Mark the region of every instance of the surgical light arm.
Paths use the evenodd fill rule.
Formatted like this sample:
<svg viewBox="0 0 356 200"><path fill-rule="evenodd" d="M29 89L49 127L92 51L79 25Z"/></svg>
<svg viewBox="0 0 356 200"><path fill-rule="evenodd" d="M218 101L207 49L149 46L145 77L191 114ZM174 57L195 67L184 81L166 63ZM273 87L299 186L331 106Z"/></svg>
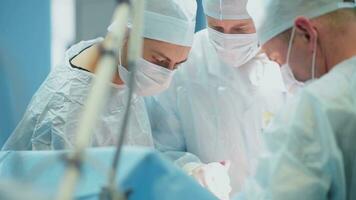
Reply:
<svg viewBox="0 0 356 200"><path fill-rule="evenodd" d="M141 57L142 53L142 48L143 40L142 36L143 28L143 17L144 9L145 5L144 0L132 0L133 12L134 13L133 18L132 29L129 41L128 58L128 67L131 72L129 81L128 86L129 94L127 100L124 119L119 136L118 142L116 146L115 154L113 159L112 168L109 170L107 186L103 188L101 196L101 200L104 200L105 196L108 199L114 199L113 196L117 196L114 194L117 193L116 178L116 174L119 164L121 151L123 143L125 139L125 135L127 134L128 126L131 112L130 111L131 106L130 106L135 85L134 82L134 78L136 71L136 61Z"/></svg>
<svg viewBox="0 0 356 200"><path fill-rule="evenodd" d="M68 168L65 173L59 189L57 199L60 200L69 200L73 199L73 194L80 175L80 167L84 154L84 150L89 144L98 114L102 109L108 97L110 88L110 82L112 79L117 67L116 59L118 50L123 44L129 13L129 4L126 2L122 2L117 7L114 14L113 20L117 22L113 32L109 32L107 37L103 43L102 46L103 51L100 59L98 63L98 69L92 85L91 91L86 102L76 133L75 149L68 160Z"/></svg>

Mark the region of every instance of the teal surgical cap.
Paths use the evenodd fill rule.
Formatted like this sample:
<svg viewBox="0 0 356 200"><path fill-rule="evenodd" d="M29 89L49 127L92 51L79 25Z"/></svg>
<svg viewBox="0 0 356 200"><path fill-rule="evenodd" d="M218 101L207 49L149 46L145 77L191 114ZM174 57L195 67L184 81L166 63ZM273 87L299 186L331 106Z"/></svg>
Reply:
<svg viewBox="0 0 356 200"><path fill-rule="evenodd" d="M205 14L210 17L217 19L224 20L232 20L247 19L251 18L247 12L246 8L247 0L203 0L202 2Z"/></svg>
<svg viewBox="0 0 356 200"><path fill-rule="evenodd" d="M143 37L156 40L170 43L182 46L192 46L195 29L196 17L196 13L197 7L196 0L145 0L144 23ZM110 31L113 24L107 29Z"/></svg>
<svg viewBox="0 0 356 200"><path fill-rule="evenodd" d="M345 2L342 0L249 0L248 2L247 9L249 13L255 24L260 44L262 45L267 42L274 37L283 32L294 26L294 21L296 17L301 16L312 18L318 17L336 10L344 8L355 8L355 2Z"/></svg>

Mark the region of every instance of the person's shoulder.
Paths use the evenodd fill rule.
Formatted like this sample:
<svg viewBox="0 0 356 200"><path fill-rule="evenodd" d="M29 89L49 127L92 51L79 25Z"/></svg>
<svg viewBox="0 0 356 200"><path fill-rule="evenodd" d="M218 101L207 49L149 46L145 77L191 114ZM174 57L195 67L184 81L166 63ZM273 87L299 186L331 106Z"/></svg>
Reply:
<svg viewBox="0 0 356 200"><path fill-rule="evenodd" d="M209 39L207 29L203 29L195 33L194 38L193 44L192 47L191 52L195 52L200 51L204 48L206 48L206 45L209 44Z"/></svg>
<svg viewBox="0 0 356 200"><path fill-rule="evenodd" d="M201 71L205 71L207 66L210 62L214 62L216 61L212 60L210 50L211 52L210 45L208 36L206 28L195 33L194 41L187 60L180 68L175 76L183 76L187 77L189 76L191 78L199 75ZM211 57L208 60L207 57Z"/></svg>
<svg viewBox="0 0 356 200"><path fill-rule="evenodd" d="M344 123L354 123L354 118L356 110L355 102L356 90L356 72L355 64L353 67L351 63L347 63L346 66L339 66L319 79L309 84L300 90L294 97L289 99L280 112L275 118L273 123L268 127L267 134L273 136L264 138L271 144L271 149L275 143L273 140L277 138L285 138L285 133L293 134L293 137L309 137L313 135L311 130L315 130L315 126L320 124L320 122L327 123L332 123L332 128L341 127L345 125Z"/></svg>
<svg viewBox="0 0 356 200"><path fill-rule="evenodd" d="M200 30L196 32L194 38L195 40L206 39L208 38L208 32L206 28L201 30Z"/></svg>
<svg viewBox="0 0 356 200"><path fill-rule="evenodd" d="M104 39L99 37L100 38L93 39L91 40L81 41L73 45L65 52L65 56L63 61L61 65L55 66L52 70L51 77L56 80L57 79L61 79L60 82L69 81L78 81L84 84L90 84L94 76L92 73L78 66L73 65L71 62L72 59L83 51L100 42Z"/></svg>
<svg viewBox="0 0 356 200"><path fill-rule="evenodd" d="M351 109L355 110L354 108L355 104L354 99L354 95L350 84L344 77L331 75L330 76L326 76L316 81L305 87L301 93L303 99L309 98L307 99L316 106L321 106L324 111L337 109L338 110L347 110Z"/></svg>
<svg viewBox="0 0 356 200"><path fill-rule="evenodd" d="M66 56L61 64L52 68L50 73L47 78L42 85L41 89L42 93L45 89L47 92L57 96L57 97L61 96L67 98L69 97L73 99L78 98L77 101L82 102L85 97L89 92L91 83L94 78L94 74L83 69L73 66L70 61L72 57L78 54L85 49L103 40L102 38L98 38L93 40L79 42L71 47L66 51Z"/></svg>
<svg viewBox="0 0 356 200"><path fill-rule="evenodd" d="M77 43L73 45L67 50L65 54L66 58L66 59L70 59L75 56L77 55L84 50L95 44L103 41L104 39L100 37L90 40L84 40Z"/></svg>

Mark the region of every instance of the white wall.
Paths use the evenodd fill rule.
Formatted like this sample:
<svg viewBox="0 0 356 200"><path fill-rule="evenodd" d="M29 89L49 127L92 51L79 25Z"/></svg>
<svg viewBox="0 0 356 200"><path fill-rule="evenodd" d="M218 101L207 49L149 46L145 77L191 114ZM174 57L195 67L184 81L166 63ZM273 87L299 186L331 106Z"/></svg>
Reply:
<svg viewBox="0 0 356 200"><path fill-rule="evenodd" d="M51 50L51 66L53 67L57 66L62 63L64 58L65 52L68 47L74 43L75 39L75 26L76 28L75 21L75 0L52 0L51 9Z"/></svg>

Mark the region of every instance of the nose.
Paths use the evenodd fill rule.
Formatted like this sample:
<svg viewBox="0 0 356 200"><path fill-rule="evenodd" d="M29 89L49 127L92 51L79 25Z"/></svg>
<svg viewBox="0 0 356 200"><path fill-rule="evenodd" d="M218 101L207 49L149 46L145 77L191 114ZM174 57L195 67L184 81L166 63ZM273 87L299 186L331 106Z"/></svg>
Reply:
<svg viewBox="0 0 356 200"><path fill-rule="evenodd" d="M175 64L172 68L172 70L174 70L178 69L181 65L182 64L176 63Z"/></svg>
<svg viewBox="0 0 356 200"><path fill-rule="evenodd" d="M170 62L168 68L169 70L173 70L177 67L175 62Z"/></svg>

